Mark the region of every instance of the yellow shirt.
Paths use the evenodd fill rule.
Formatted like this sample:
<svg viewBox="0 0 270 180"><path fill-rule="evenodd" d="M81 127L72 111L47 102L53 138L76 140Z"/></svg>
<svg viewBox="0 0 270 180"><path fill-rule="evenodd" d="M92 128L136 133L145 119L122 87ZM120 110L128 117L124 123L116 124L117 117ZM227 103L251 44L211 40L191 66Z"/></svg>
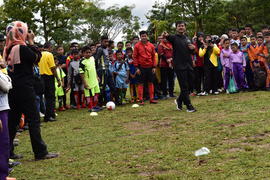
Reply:
<svg viewBox="0 0 270 180"><path fill-rule="evenodd" d="M215 45L214 45L212 54L210 56L210 60L212 64L216 67L218 67L218 56L220 53L220 49ZM205 48L202 49L201 47L199 50L199 56L202 57L206 54L207 49Z"/></svg>
<svg viewBox="0 0 270 180"><path fill-rule="evenodd" d="M40 73L42 75L53 75L52 70L51 72L51 68L55 67L56 66L55 63L53 54L49 52L45 51L44 52L43 50L41 59L40 61L38 65L39 65Z"/></svg>
<svg viewBox="0 0 270 180"><path fill-rule="evenodd" d="M0 70L5 74L9 74L7 72L7 69L5 68ZM3 59L1 55L0 56L0 61L3 61Z"/></svg>

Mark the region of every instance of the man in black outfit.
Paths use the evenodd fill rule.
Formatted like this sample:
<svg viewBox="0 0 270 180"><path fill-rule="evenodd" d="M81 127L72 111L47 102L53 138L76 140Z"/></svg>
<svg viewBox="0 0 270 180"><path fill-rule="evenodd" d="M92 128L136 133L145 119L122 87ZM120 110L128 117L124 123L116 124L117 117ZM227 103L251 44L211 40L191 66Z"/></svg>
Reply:
<svg viewBox="0 0 270 180"><path fill-rule="evenodd" d="M195 112L196 110L192 105L189 96L189 92L190 88L192 85L193 69L191 55L194 51L195 47L191 42L189 38L185 35L186 29L186 23L183 21L180 21L176 22L176 28L177 34L175 35L170 35L166 32L163 33L163 37L165 37L168 41L172 43L173 47L173 57L174 67L180 87L181 91L180 95L175 101L178 110L182 110L182 104L186 105L187 107L187 112Z"/></svg>

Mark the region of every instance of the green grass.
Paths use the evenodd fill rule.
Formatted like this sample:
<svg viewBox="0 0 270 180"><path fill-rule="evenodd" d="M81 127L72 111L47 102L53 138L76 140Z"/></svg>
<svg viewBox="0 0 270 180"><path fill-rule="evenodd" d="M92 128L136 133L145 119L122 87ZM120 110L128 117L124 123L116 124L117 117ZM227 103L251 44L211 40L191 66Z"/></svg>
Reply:
<svg viewBox="0 0 270 180"><path fill-rule="evenodd" d="M113 112L107 111L100 112L98 117L91 117L86 110L71 110L59 114L57 123L43 123L42 134L50 152L60 152L60 157L56 159L34 162L27 131L20 136L20 146L16 148L16 152L25 155L21 166L17 167L11 176L21 179L33 180L40 179L82 180L95 179L113 179L117 180L136 179L233 179L266 179L270 177L270 123L269 119L270 97L268 92L251 92L238 94L201 97L193 97L192 102L199 112L189 113L176 111L175 106L172 99L163 101L156 105L147 104L143 107L133 108L129 105L118 107ZM194 156L194 151L202 147L208 147L211 153L198 159Z"/></svg>

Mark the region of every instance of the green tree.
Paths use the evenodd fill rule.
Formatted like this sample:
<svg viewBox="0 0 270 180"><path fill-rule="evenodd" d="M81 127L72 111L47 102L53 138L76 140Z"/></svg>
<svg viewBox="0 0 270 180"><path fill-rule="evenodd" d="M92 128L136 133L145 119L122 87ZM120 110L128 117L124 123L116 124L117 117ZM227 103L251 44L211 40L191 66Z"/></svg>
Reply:
<svg viewBox="0 0 270 180"><path fill-rule="evenodd" d="M86 18L84 19L79 23L83 25L80 28L81 33L82 31L84 41L88 41L97 42L99 41L101 35L106 34L108 35L110 39L114 40L120 33L129 33L131 32L127 30L131 27L136 27L134 28L139 29L138 24L138 18L132 15L132 11L133 7L131 6L125 6L120 8L115 6L110 7L107 9L102 9L97 6L93 3L91 2L87 2L84 9L81 12L81 16Z"/></svg>
<svg viewBox="0 0 270 180"><path fill-rule="evenodd" d="M61 44L64 40L68 41L75 37L73 32L72 34L73 26L71 23L72 19L77 19L81 18L77 16L78 12L83 7L84 1L82 0L60 0L62 1L54 0L5 0L4 5L0 8L3 8L3 15L6 19L2 22L5 24L15 20L20 20L27 23L30 29L31 29L39 35L43 35L46 41L53 40L59 44Z"/></svg>

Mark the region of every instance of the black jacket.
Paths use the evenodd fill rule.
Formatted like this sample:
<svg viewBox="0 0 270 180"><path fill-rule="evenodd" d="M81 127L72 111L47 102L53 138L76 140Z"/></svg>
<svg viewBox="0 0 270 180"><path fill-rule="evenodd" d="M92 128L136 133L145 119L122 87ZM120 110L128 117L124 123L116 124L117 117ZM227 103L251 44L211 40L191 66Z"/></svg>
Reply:
<svg viewBox="0 0 270 180"><path fill-rule="evenodd" d="M187 36L183 35L178 35L178 34L176 35L169 35L167 38L167 39L173 46L173 58L174 66L175 70L193 70L192 64L192 60L191 55L193 51L192 51L188 48L188 44L192 43L191 42Z"/></svg>

